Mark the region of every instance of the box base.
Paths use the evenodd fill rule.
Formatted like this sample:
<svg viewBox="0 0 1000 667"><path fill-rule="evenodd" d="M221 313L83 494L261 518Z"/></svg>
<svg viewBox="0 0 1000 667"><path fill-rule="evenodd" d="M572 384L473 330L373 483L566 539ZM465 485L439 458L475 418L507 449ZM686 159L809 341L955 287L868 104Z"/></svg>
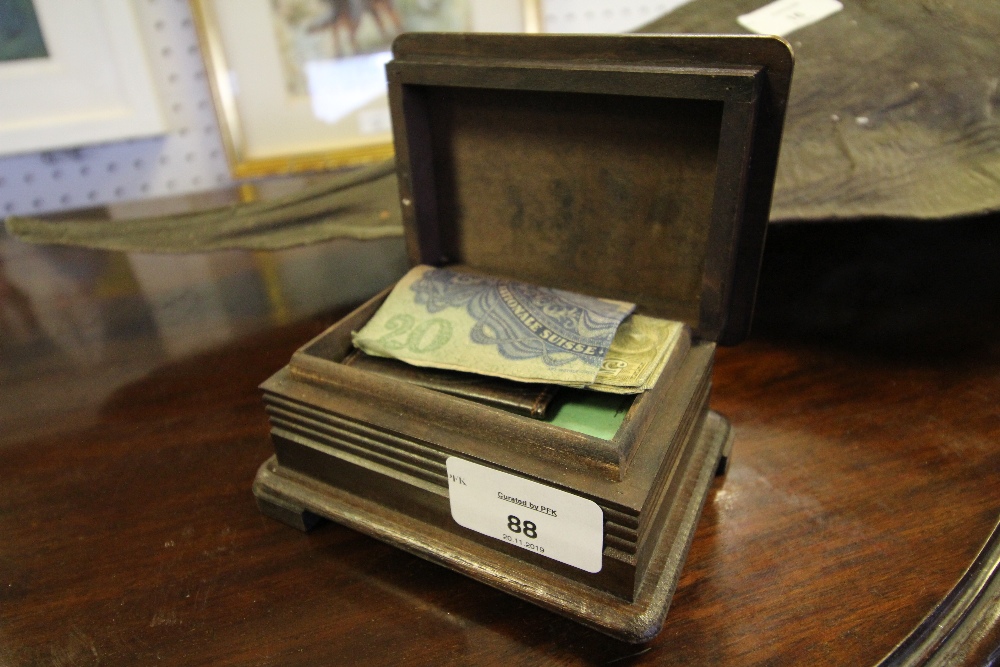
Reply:
<svg viewBox="0 0 1000 667"><path fill-rule="evenodd" d="M731 429L726 419L712 411L706 411L679 464L680 482L634 602L630 602L557 575L430 524L423 522L279 465L274 456L262 465L252 488L261 512L301 530L310 530L323 519L329 519L543 607L622 640L635 643L651 640L661 629L703 505L714 476L725 472L732 443Z"/></svg>

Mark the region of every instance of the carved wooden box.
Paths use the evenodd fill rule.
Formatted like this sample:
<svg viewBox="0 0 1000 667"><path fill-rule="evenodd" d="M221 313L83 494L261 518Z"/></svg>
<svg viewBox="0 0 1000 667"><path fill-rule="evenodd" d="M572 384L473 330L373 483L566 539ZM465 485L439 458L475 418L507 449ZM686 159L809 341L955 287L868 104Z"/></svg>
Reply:
<svg viewBox="0 0 1000 667"><path fill-rule="evenodd" d="M416 34L398 37L387 69L408 252L413 264L456 265L523 281L637 303L638 312L685 322L692 330L692 345L680 365L634 401L613 437L595 437L345 365L352 338L386 296L379 295L298 351L286 367L263 384L276 455L262 466L253 489L263 512L304 529L326 517L630 642L650 639L661 627L697 520L714 475L724 469L732 439L727 421L707 408L715 344L735 344L748 333L792 64L788 46L778 38L695 36L568 36ZM446 461L450 456L586 499L601 509L600 571L591 572L463 527L452 518Z"/></svg>

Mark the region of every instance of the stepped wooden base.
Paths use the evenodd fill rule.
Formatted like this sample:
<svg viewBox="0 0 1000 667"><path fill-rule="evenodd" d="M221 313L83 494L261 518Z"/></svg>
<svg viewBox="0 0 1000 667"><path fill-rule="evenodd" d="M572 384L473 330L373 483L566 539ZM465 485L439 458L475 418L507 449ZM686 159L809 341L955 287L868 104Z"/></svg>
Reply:
<svg viewBox="0 0 1000 667"><path fill-rule="evenodd" d="M728 422L718 414L707 410L680 458L678 472L668 493L671 500L665 521L634 600L630 602L487 547L478 540L463 537L457 525L441 528L283 467L272 457L260 467L253 489L262 513L305 531L327 518L570 618L627 642L643 642L655 636L662 626L700 513L715 474L724 471L733 439Z"/></svg>

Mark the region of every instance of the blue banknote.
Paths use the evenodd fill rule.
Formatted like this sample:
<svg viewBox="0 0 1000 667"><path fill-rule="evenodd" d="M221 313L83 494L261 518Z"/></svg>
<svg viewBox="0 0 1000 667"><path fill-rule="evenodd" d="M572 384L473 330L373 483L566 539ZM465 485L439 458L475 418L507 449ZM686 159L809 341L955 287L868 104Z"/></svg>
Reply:
<svg viewBox="0 0 1000 667"><path fill-rule="evenodd" d="M532 382L543 381L582 385L593 383L623 320L634 310L634 304L592 297L566 291L462 271L417 266L400 281L372 319L354 337L355 345L369 354L392 357L418 365L469 371Z"/></svg>

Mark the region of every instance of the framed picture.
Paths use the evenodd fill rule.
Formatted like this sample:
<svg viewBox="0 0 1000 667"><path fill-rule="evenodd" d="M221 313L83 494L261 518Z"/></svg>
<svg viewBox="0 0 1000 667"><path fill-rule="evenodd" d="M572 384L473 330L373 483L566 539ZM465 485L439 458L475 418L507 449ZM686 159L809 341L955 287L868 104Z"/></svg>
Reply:
<svg viewBox="0 0 1000 667"><path fill-rule="evenodd" d="M164 133L167 129L141 40L132 0L0 0L0 155L70 147Z"/></svg>
<svg viewBox="0 0 1000 667"><path fill-rule="evenodd" d="M393 154L384 68L393 38L403 31L472 31L511 32L536 31L539 21L537 0L191 0L227 152L234 175L239 178L321 169L386 158Z"/></svg>

